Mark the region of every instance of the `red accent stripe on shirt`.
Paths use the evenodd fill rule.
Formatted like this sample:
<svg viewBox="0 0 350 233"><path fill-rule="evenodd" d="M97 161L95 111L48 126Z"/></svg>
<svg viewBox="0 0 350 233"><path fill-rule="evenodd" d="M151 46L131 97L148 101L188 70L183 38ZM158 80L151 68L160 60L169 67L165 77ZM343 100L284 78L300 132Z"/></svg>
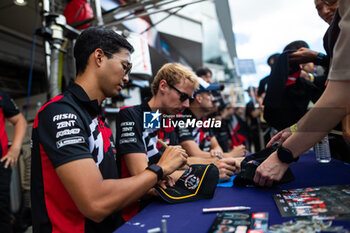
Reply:
<svg viewBox="0 0 350 233"><path fill-rule="evenodd" d="M2 150L2 154L0 156L1 158L5 156L7 154L8 148L8 138L7 134L5 130L5 119L4 115L3 110L4 109L0 108L0 141Z"/></svg>
<svg viewBox="0 0 350 233"><path fill-rule="evenodd" d="M138 213L140 208L140 202L138 199L137 201L124 208L122 211L122 218L125 220L123 221L128 221ZM127 167L124 157L122 157L121 160L121 174L122 178L126 178L131 176Z"/></svg>
<svg viewBox="0 0 350 233"><path fill-rule="evenodd" d="M120 108L120 110L122 110L128 108L134 107L134 105L130 105L132 106L125 106Z"/></svg>
<svg viewBox="0 0 350 233"><path fill-rule="evenodd" d="M296 83L296 79L297 79L299 78L301 73L301 69L296 72L288 76L287 83L286 81L286 86L292 85L292 84Z"/></svg>
<svg viewBox="0 0 350 233"><path fill-rule="evenodd" d="M47 211L52 227L52 233L66 232L85 233L85 216L81 214L67 191L60 180L49 158L41 145L40 144L40 148L42 171L43 181L45 202Z"/></svg>
<svg viewBox="0 0 350 233"><path fill-rule="evenodd" d="M59 95L53 98L48 102L41 107L36 116L33 124L33 128L36 128L37 127L39 122L38 121L38 114L49 104L57 101L63 98L65 96L61 95Z"/></svg>

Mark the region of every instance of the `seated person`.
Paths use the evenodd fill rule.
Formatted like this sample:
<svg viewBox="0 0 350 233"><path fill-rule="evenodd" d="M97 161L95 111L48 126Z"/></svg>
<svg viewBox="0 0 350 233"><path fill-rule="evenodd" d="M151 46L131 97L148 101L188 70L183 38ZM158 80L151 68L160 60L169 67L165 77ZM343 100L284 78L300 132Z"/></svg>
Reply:
<svg viewBox="0 0 350 233"><path fill-rule="evenodd" d="M224 153L212 131L210 128L204 125L201 127L178 127L178 133L180 145L185 149L190 157L195 157L208 158L215 157L236 158L240 162L246 153L245 146L241 145L236 147L232 150L230 152ZM183 115L188 118L192 119L205 121L206 114L211 112L212 108L214 108L213 99L211 92L212 90L216 90L220 87L215 84L210 84L206 82L202 79L198 77L200 88L195 93L193 102L191 104L188 108L184 110ZM215 127L215 124L211 124L209 125ZM213 119L209 119L207 120L213 121ZM217 127L221 127L221 123L220 125Z"/></svg>
<svg viewBox="0 0 350 233"><path fill-rule="evenodd" d="M66 91L50 100L39 110L33 124L32 141L31 198L33 222L33 232L102 232L106 233L115 231L122 222L120 212L124 207L138 199L161 180L185 164L187 155L183 149L169 146L157 165L153 165L136 176L125 179L119 179L112 133L106 122L101 110L101 104L106 98L115 96L129 80L128 75L131 68L130 58L133 48L124 38L111 29L90 27L82 32L76 41L74 48L77 74L75 81Z"/></svg>
<svg viewBox="0 0 350 233"><path fill-rule="evenodd" d="M133 176L138 174L151 164L156 163L163 156L164 147L156 141L160 139L170 145L177 145L177 137L173 127L164 127L161 123L159 128L153 129L145 128L143 117L144 113L153 111L156 118L163 114L170 115L175 115L181 112L184 108L189 107L191 97L198 86L198 79L189 69L180 64L167 63L157 73L151 86L153 98L144 101L141 105L125 107L120 110L117 120L117 139L116 143L118 149L117 153L122 161L122 177ZM219 160L218 158L207 156L207 158L189 158L188 164L207 164L214 163L219 169L221 178L227 179L233 175L239 165L237 160L233 158L227 158ZM129 216L123 215L124 219L127 220L133 215L137 213L138 207ZM184 171L179 171L174 177L175 179L181 176ZM155 195L154 189L150 189L148 194ZM171 181L167 184L172 184L175 182Z"/></svg>

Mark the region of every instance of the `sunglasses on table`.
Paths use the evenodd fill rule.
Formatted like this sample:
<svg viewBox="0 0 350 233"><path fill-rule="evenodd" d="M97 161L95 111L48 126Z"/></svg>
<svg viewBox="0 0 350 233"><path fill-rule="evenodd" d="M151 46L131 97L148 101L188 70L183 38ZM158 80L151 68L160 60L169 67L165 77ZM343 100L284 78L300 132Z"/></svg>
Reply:
<svg viewBox="0 0 350 233"><path fill-rule="evenodd" d="M122 61L121 64L122 64L125 75L128 75L130 72L132 68L132 63L127 62L127 65L125 65ZM103 52L112 56L112 57L117 56L115 55L110 52L105 51Z"/></svg>
<svg viewBox="0 0 350 233"><path fill-rule="evenodd" d="M183 92L182 92L172 85L168 83L168 86L177 91L180 95L180 101L183 102L187 100L188 98L190 102L193 101L194 98Z"/></svg>

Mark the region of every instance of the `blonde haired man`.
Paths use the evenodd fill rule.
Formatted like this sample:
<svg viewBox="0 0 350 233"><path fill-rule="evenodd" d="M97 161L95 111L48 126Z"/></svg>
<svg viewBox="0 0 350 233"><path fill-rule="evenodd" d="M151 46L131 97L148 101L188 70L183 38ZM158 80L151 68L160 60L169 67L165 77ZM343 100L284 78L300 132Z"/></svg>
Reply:
<svg viewBox="0 0 350 233"><path fill-rule="evenodd" d="M162 156L164 149L156 140L161 139L168 144L173 145L178 145L176 134L173 127L162 127L159 121L159 128L146 128L144 122L143 116L151 112L160 120L161 112L163 115L163 119L174 116L189 107L194 91L199 87L198 80L195 74L186 67L177 63L167 63L157 73L151 86L153 97L145 101L140 105L122 108L117 119L117 142L118 154L122 159L122 177L134 176L140 173L148 166L157 162ZM220 178L227 178L234 174L236 162L233 158L224 159L219 161L217 158L190 158L189 164L199 163L203 164L216 163L220 170ZM132 213L128 212L123 214L124 220L130 219L136 212L134 207ZM170 186L174 184L172 180L168 180ZM150 190L151 195L155 192ZM148 123L156 123L156 121ZM165 189L166 187L162 184Z"/></svg>

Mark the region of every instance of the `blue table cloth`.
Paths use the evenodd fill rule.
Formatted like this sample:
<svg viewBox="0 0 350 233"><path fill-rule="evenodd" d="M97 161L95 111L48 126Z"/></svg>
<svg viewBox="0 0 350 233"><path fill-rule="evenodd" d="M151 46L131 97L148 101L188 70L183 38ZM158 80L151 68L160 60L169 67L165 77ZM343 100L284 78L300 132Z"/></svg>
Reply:
<svg viewBox="0 0 350 233"><path fill-rule="evenodd" d="M331 185L335 185L350 184L350 165L333 159L330 163L324 164L318 163L313 152L311 151L302 156L298 162L291 165L291 168L295 177L295 181L273 188L243 187L218 187L213 198L214 199L201 200L187 203L173 204L167 204L161 200L153 202L129 221L114 232L119 233L131 233L145 232L149 229L157 227L161 227L161 219L167 219L167 228L169 233L184 232L207 232L214 220L216 215L215 213L203 214L202 209L206 207L245 206L252 207L251 212L269 212L269 225L280 224L292 219L282 218L273 199L273 194L279 193L283 189L287 189ZM341 225L350 230L350 221L333 221L335 225Z"/></svg>

